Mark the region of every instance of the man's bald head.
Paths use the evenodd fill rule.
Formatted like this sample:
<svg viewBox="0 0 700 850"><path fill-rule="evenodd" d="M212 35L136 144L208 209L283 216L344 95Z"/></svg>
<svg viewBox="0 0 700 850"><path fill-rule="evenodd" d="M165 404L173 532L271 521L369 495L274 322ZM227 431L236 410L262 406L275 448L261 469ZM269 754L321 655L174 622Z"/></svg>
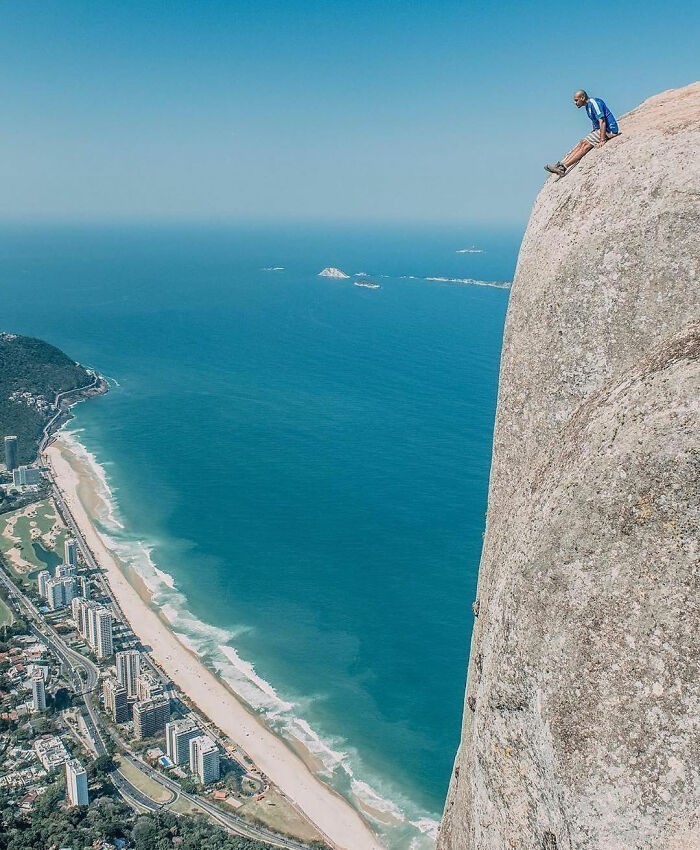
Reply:
<svg viewBox="0 0 700 850"><path fill-rule="evenodd" d="M586 104L589 98L585 90L578 90L574 93L573 98L575 105L579 108Z"/></svg>

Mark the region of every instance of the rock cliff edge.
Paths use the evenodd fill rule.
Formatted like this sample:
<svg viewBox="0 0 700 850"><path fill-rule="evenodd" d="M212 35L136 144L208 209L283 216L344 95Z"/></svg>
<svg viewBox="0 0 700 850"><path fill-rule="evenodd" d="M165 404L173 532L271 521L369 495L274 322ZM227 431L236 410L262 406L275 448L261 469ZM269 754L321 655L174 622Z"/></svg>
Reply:
<svg viewBox="0 0 700 850"><path fill-rule="evenodd" d="M548 180L536 201L522 245L505 328L486 530L480 573L461 740L438 840L438 850L689 850L700 847L700 572L698 560L700 342L698 261L700 254L700 83L655 96L620 120L623 136L590 153L563 181Z"/></svg>

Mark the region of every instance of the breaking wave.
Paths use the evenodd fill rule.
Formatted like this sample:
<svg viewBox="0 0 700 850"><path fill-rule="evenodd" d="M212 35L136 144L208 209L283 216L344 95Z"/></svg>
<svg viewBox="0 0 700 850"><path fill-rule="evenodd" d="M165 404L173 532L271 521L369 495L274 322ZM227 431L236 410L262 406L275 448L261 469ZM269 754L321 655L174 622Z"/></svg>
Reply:
<svg viewBox="0 0 700 850"><path fill-rule="evenodd" d="M391 782L378 777L369 777L363 766L361 755L340 736L320 735L302 715L315 697L288 699L279 694L272 684L258 674L253 663L242 658L235 648L236 638L254 628L243 624L224 629L201 621L189 611L186 597L178 589L174 577L156 565L153 554L158 542L146 542L130 536L120 515L116 487L109 482L108 463L101 461L78 439L84 429L62 430L62 437L70 450L90 473L93 492L97 498L96 529L108 549L114 553L120 563L137 574L148 588L154 604L168 621L180 641L226 681L235 693L265 720L266 725L282 737L301 745L313 758L317 775L342 795L369 820L387 848L394 850L432 850L439 823L391 786Z"/></svg>

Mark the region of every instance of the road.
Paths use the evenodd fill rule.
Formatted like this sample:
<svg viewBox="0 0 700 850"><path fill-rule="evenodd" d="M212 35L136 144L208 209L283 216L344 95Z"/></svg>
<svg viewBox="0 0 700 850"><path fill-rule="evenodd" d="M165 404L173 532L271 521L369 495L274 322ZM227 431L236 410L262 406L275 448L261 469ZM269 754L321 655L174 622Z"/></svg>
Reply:
<svg viewBox="0 0 700 850"><path fill-rule="evenodd" d="M53 406L56 410L56 412L44 427L43 434L38 447L38 454L40 457L48 444L53 426L65 411L61 406L62 401L67 397L73 394L89 390L98 386L101 380L100 376L96 373L94 373L92 381L87 385L62 392L55 395Z"/></svg>
<svg viewBox="0 0 700 850"><path fill-rule="evenodd" d="M30 628L37 638L44 642L60 660L69 680L72 678L77 694L83 696L86 710L82 715L96 756L105 754L107 749L90 696L98 687L99 677L99 670L90 660L71 649L45 620L29 598L19 590L3 571L0 571L0 579L17 605L28 613L30 620ZM117 769L109 775L119 793L130 803L134 803L140 808L154 811L176 800L176 794L164 804L158 803L145 795L129 782L127 778ZM81 670L85 675L85 679L81 674Z"/></svg>
<svg viewBox="0 0 700 850"><path fill-rule="evenodd" d="M34 604L12 581L4 571L0 568L0 580L17 606L28 613L31 631L52 649L73 681L78 695L83 696L86 711L82 715L96 756L106 754L105 734L102 730L100 720L91 698L99 683L99 669L91 660L72 649L44 619ZM150 811L155 811L168 806L180 796L198 807L231 832L287 850L309 850L307 845L279 835L264 828L252 825L236 815L227 813L203 798L183 792L178 783L151 767L131 752L125 750L120 741L121 748L120 757L129 760L136 768L173 794L172 798L164 803L157 802L141 792L117 769L111 773L110 777L121 796L132 806Z"/></svg>

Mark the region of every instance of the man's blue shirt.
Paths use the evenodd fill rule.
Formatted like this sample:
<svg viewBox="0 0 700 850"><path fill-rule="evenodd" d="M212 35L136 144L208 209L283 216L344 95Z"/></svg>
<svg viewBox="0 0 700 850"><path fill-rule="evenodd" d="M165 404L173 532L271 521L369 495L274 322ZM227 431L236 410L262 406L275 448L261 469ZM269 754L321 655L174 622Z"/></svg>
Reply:
<svg viewBox="0 0 700 850"><path fill-rule="evenodd" d="M601 118L605 118L606 131L613 134L619 133L618 125L615 118L603 100L599 98L589 98L585 106L586 111L593 124L595 130L599 130L599 122Z"/></svg>

